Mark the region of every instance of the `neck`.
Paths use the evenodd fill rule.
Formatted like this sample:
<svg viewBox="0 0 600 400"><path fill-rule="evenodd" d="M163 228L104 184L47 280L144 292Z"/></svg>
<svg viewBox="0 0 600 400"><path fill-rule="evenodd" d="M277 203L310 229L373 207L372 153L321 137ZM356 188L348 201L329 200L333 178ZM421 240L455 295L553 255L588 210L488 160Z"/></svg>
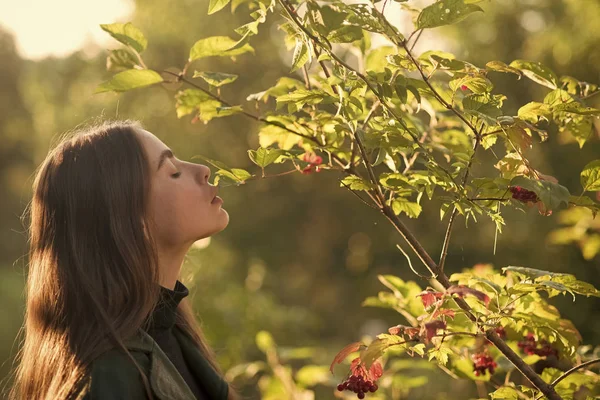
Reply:
<svg viewBox="0 0 600 400"><path fill-rule="evenodd" d="M187 252L187 248L181 248L179 249L166 249L160 250L158 255L160 276L160 285L168 289L173 290L180 275L181 268L184 259Z"/></svg>

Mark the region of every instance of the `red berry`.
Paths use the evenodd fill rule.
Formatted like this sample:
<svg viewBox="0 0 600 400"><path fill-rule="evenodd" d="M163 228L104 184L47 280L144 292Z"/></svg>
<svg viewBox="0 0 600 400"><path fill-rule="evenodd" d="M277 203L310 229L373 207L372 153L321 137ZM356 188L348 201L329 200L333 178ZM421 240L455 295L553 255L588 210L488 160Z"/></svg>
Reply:
<svg viewBox="0 0 600 400"><path fill-rule="evenodd" d="M492 376L497 365L489 354L485 353L477 353L473 355L473 367L475 376L485 375L488 370Z"/></svg>
<svg viewBox="0 0 600 400"><path fill-rule="evenodd" d="M337 387L337 390L340 391L340 392L345 390L345 386L343 384L339 384Z"/></svg>
<svg viewBox="0 0 600 400"><path fill-rule="evenodd" d="M360 391L359 391L357 395L358 398L360 399L364 399L365 397L365 396L364 392Z"/></svg>
<svg viewBox="0 0 600 400"><path fill-rule="evenodd" d="M464 91L468 89L468 86L464 85L460 85L462 86L460 87L462 91Z"/></svg>
<svg viewBox="0 0 600 400"><path fill-rule="evenodd" d="M519 186L512 186L508 188L512 194L512 198L525 203L530 202L534 202L540 201L536 193L532 191L523 188Z"/></svg>
<svg viewBox="0 0 600 400"><path fill-rule="evenodd" d="M499 336L504 339L505 337L506 339L506 332L504 328L505 327L499 326L501 327L497 327L495 330L498 335Z"/></svg>

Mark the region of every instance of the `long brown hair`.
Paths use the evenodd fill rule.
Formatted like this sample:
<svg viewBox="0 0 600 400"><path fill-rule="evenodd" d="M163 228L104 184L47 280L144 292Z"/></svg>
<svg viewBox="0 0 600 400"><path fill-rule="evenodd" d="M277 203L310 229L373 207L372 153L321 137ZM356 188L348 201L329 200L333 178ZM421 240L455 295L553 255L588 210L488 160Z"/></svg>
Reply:
<svg viewBox="0 0 600 400"><path fill-rule="evenodd" d="M157 252L146 211L150 184L149 162L134 132L142 125L136 120L107 121L93 124L64 135L48 154L35 173L32 199L23 216L29 212L29 267L27 279L23 346L19 351L14 383L9 395L9 399L73 399L81 396L89 379L91 362L109 348L122 349L140 372L148 397L153 398L147 378L124 345L124 341L143 327L159 299ZM190 336L218 374L223 375L189 303L189 298L184 298L177 309L176 323ZM230 385L230 399L238 398Z"/></svg>

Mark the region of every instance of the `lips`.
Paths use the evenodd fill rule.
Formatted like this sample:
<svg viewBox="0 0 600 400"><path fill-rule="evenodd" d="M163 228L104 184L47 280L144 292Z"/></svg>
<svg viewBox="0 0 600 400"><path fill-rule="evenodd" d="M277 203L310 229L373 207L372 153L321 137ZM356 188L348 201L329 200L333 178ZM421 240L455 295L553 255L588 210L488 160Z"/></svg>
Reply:
<svg viewBox="0 0 600 400"><path fill-rule="evenodd" d="M218 194L218 187L214 187L213 193L212 193L213 195L211 199L211 204L215 199L215 198Z"/></svg>

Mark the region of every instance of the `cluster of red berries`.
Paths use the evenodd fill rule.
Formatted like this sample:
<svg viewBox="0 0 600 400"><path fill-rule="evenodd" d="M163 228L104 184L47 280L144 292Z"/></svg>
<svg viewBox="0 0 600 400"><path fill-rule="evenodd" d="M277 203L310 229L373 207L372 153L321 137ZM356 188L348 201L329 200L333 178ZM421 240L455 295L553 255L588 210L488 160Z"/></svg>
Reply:
<svg viewBox="0 0 600 400"><path fill-rule="evenodd" d="M540 348L538 348L538 343L532 333L528 333L523 340L519 341L517 345L525 354L530 355L546 356L553 355L558 357L558 351L552 347L547 341L543 339L539 341Z"/></svg>
<svg viewBox="0 0 600 400"><path fill-rule="evenodd" d="M536 203L534 202L540 201L536 193L532 191L523 188L519 186L512 186L508 189L512 194L512 198L513 198L524 203L531 202Z"/></svg>
<svg viewBox="0 0 600 400"><path fill-rule="evenodd" d="M496 367L497 369L497 364L489 354L485 353L477 353L472 356L473 360L473 367L475 376L485 375L488 370L492 376Z"/></svg>
<svg viewBox="0 0 600 400"><path fill-rule="evenodd" d="M373 393L378 390L378 385L374 382L361 376L352 375L346 380L337 386L338 391L342 391L347 390L352 391L357 394L358 399L365 399L365 393L369 392Z"/></svg>
<svg viewBox="0 0 600 400"><path fill-rule="evenodd" d="M506 336L506 332L504 328L505 327L500 326L496 328L495 331L498 335L500 337L503 339L505 339L507 335Z"/></svg>
<svg viewBox="0 0 600 400"><path fill-rule="evenodd" d="M307 162L310 164L300 171L302 172L300 173L307 174L312 173L313 171L313 166L314 168L314 172L320 172L320 166L318 165L322 164L322 157L319 156L313 153L309 154L310 153L305 153L303 157L303 161Z"/></svg>

